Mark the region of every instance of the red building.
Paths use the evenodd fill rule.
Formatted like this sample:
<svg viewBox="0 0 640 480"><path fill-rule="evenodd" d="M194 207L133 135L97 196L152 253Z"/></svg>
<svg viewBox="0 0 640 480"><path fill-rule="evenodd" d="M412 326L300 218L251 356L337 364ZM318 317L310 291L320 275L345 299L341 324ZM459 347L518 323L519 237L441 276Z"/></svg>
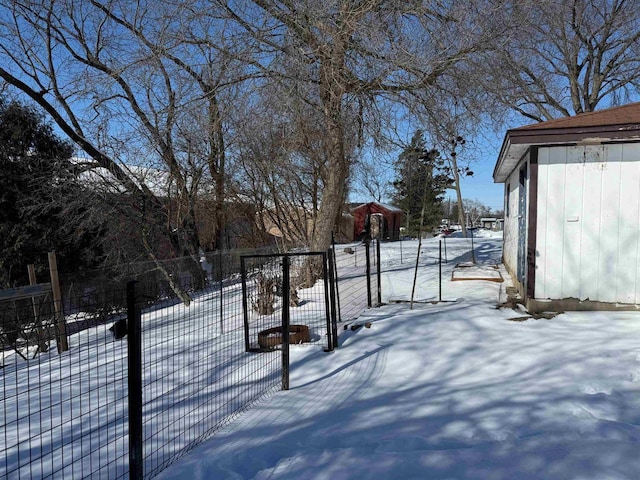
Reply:
<svg viewBox="0 0 640 480"><path fill-rule="evenodd" d="M400 228L404 218L404 214L402 210L392 206L374 202L358 205L350 211L354 218L354 239L358 239L362 238L368 219L371 227L371 237L383 240L400 240Z"/></svg>

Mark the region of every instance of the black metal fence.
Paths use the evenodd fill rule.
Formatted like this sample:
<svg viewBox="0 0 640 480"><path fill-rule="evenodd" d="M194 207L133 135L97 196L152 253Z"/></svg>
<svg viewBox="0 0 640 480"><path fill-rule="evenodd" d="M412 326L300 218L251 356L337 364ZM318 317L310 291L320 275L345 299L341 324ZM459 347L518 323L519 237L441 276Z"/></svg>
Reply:
<svg viewBox="0 0 640 480"><path fill-rule="evenodd" d="M73 478L94 477L123 478L127 476L127 351L125 342L114 342L108 324L94 318L91 309L65 316L70 350L59 354L56 339L63 334L59 329L50 297L4 301L0 312L2 368L0 372L0 388L2 392L0 407L0 478ZM104 292L111 305L126 305L125 291ZM113 309L112 318L116 319L127 312Z"/></svg>
<svg viewBox="0 0 640 480"><path fill-rule="evenodd" d="M137 269L138 282L123 284L123 279L102 275L63 281L64 333L50 295L0 301L1 366L0 371L0 478L151 478L265 395L284 386L284 348L270 344L271 329L281 326L287 310L286 329L304 325L308 329L309 343L330 350L338 345L336 319L352 319L366 308L379 302L377 267L379 263L373 245L353 245L354 254L338 248L325 253L301 253L271 256L258 252L239 251L207 254L200 259L204 279L194 283L193 259L183 261L190 267L182 271L177 260L169 270L175 281L191 298L188 306L177 298L169 280L148 266ZM271 287L274 311L258 311L270 302L260 296ZM306 270L320 267L319 282L304 278ZM62 334L68 339L69 350L59 353L57 344ZM258 336L262 331L267 343L261 345ZM297 343L298 336L282 337Z"/></svg>
<svg viewBox="0 0 640 480"><path fill-rule="evenodd" d="M280 356L276 353L255 354L245 351L242 315L242 296L241 285L234 283L223 288L222 294L216 288L195 294L188 308L182 303L154 304L129 317L137 320L129 323L141 325L139 338L129 332L128 339L131 357L139 350L141 370L138 385L130 380L130 427L140 428L139 444L133 451L143 453L131 456L131 468L136 468L135 478L152 477L225 424L232 418L267 393L278 388L280 380ZM135 285L135 305L143 305L145 298L144 285ZM140 389L140 404L133 397L134 389ZM219 317L222 301L223 317Z"/></svg>
<svg viewBox="0 0 640 480"><path fill-rule="evenodd" d="M378 240L346 245L333 245L334 264L336 272L338 304L338 322L347 322L355 319L361 315L366 309L380 305L382 301L380 276L381 272L380 257L380 244Z"/></svg>
<svg viewBox="0 0 640 480"><path fill-rule="evenodd" d="M262 351L274 348L281 344L282 336L282 315L286 314L290 323L289 329L292 342L303 345L321 345L326 350L332 350L336 342L334 335L336 328L336 320L335 295L331 295L331 286L336 284L329 263L329 255L325 252L293 253L242 257L242 271L244 307L245 342L247 351Z"/></svg>

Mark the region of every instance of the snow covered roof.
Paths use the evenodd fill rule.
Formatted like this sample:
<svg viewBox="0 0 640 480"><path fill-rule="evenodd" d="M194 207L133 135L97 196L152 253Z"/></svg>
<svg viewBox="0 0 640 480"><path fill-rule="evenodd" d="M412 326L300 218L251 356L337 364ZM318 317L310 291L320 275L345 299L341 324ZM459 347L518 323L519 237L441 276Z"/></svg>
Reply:
<svg viewBox="0 0 640 480"><path fill-rule="evenodd" d="M157 196L166 196L175 190L175 181L168 172L154 167L138 165L128 165L120 164L120 166L138 186L143 185L150 189L153 194ZM75 157L71 160L77 165L86 167L79 176L79 179L87 184L91 184L96 186L100 185L115 192L123 192L124 190L120 187L120 183L113 174L106 168L99 166L91 159L79 157Z"/></svg>
<svg viewBox="0 0 640 480"><path fill-rule="evenodd" d="M352 212L359 209L369 207L374 205L385 210L396 213L404 213L401 209L394 206L382 203L376 202L369 202L367 203L363 203L356 207L352 209Z"/></svg>

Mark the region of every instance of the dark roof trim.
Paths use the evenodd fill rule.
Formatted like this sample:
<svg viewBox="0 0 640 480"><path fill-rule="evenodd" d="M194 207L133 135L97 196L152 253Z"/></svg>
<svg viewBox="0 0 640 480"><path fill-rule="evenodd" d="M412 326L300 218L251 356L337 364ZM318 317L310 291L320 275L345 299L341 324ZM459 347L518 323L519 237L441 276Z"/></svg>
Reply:
<svg viewBox="0 0 640 480"><path fill-rule="evenodd" d="M548 144L565 143L573 143L588 140L599 141L600 143L612 140L628 140L640 138L640 124L626 124L622 125L592 126L588 127L558 128L532 129L529 130L519 129L509 130L506 135L510 140L512 144L521 144L525 143L529 144L540 143Z"/></svg>
<svg viewBox="0 0 640 480"><path fill-rule="evenodd" d="M505 135L493 174L494 182L503 183L520 162L525 153L532 147L571 145L582 143L589 144L599 144L629 142L640 142L640 123L631 123L611 125L596 125L558 128L551 125L560 124L559 120L531 126L508 130ZM545 124L552 126L544 128Z"/></svg>
<svg viewBox="0 0 640 480"><path fill-rule="evenodd" d="M640 102L635 102L624 105L588 112L581 113L571 116L559 118L520 127L514 130L539 130L559 128L599 127L621 125L636 124L640 123Z"/></svg>

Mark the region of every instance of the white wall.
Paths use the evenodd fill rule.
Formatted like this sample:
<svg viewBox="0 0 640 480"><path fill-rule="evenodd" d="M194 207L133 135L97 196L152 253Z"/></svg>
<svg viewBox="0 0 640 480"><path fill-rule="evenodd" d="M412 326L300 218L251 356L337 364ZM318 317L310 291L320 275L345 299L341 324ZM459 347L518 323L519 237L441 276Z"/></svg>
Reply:
<svg viewBox="0 0 640 480"><path fill-rule="evenodd" d="M590 146L545 147L538 150L538 191L535 298L540 299L576 298L583 300L624 303L640 303L640 231L640 143Z"/></svg>

